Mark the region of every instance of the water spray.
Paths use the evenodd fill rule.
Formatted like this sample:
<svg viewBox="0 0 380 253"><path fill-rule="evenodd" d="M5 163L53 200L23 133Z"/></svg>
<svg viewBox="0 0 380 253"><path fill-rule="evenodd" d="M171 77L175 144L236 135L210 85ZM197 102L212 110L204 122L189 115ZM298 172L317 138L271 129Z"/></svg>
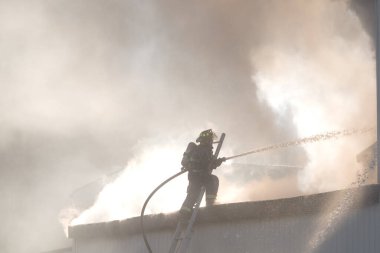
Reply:
<svg viewBox="0 0 380 253"><path fill-rule="evenodd" d="M374 158L368 165L363 168L357 173L356 178L350 185L351 188L347 190L342 198L338 203L338 206L331 211L328 216L324 227L320 230L314 234L313 238L310 240L308 245L311 252L315 251L326 239L330 234L334 232L336 225L340 222L350 209L353 204L354 199L354 195L356 191L356 189L364 185L367 181L369 177L370 170L372 170L376 167L377 163L377 152L375 151Z"/></svg>
<svg viewBox="0 0 380 253"><path fill-rule="evenodd" d="M342 137L350 136L356 134L363 134L371 132L375 132L376 127L365 127L367 128L355 129L350 129L338 131L333 131L322 134L318 134L292 141L281 143L276 144L263 147L250 151L236 155L231 156L224 159L226 160L234 159L236 158L262 152L283 148L311 143L333 139L336 139Z"/></svg>
<svg viewBox="0 0 380 253"><path fill-rule="evenodd" d="M250 164L242 163L232 163L231 166L244 167L248 167L246 166L252 167L256 167L269 168L267 167L274 168L283 168L298 169L300 170L304 168L304 167L296 165L282 164L264 164L248 163Z"/></svg>

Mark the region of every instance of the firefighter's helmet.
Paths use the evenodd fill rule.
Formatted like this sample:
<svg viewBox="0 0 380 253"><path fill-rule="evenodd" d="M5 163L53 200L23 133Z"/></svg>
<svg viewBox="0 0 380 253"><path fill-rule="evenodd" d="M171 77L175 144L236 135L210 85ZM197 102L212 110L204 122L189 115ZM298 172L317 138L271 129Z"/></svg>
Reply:
<svg viewBox="0 0 380 253"><path fill-rule="evenodd" d="M215 140L217 139L217 135L211 130L213 129L207 129L209 130L202 131L199 136L196 140L196 142L201 142L199 143L206 142L211 142L212 144L213 140Z"/></svg>

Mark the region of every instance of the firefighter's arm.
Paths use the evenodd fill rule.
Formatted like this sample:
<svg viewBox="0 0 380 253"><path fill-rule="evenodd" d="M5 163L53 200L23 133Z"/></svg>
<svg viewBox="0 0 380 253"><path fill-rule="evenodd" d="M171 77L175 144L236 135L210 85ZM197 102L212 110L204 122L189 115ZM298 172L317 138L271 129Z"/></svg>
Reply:
<svg viewBox="0 0 380 253"><path fill-rule="evenodd" d="M213 169L215 169L221 165L225 160L226 162L226 158L224 157L215 159L212 161L212 165Z"/></svg>

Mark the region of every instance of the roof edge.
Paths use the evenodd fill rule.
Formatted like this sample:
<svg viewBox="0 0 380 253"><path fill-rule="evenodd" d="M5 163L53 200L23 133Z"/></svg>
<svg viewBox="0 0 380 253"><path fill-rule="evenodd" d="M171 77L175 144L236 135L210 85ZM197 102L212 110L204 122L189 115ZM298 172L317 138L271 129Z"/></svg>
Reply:
<svg viewBox="0 0 380 253"><path fill-rule="evenodd" d="M339 202L347 198L352 202L351 209L363 208L367 206L373 205L379 202L379 194L380 184L375 184L361 187L296 197L282 199L251 202L243 202L218 205L200 208L197 220L197 224L228 222L251 219L250 220L276 219L287 217L302 216L328 212L339 206ZM136 234L141 233L140 221L140 217L135 217L124 220L118 220L107 222L69 226L69 238L95 237L99 236L121 234ZM174 229L177 222L177 212L164 214L162 213L144 216L145 231L148 232L167 229Z"/></svg>

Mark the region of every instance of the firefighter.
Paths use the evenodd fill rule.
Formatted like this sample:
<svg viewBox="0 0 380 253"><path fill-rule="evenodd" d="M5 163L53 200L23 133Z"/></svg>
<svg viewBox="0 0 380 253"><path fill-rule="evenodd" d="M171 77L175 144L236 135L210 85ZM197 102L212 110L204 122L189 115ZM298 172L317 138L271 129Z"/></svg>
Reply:
<svg viewBox="0 0 380 253"><path fill-rule="evenodd" d="M195 202L201 191L202 186L204 186L206 190L206 206L214 205L217 194L219 185L219 181L216 176L211 174L213 169L217 169L225 159L225 158L214 159L213 154L213 142L217 137L215 133L210 129L209 129L200 133L200 134L196 141L198 145L193 142L189 143L185 152L181 163L184 169L188 169L188 176L189 184L187 190L187 196L183 203L179 213L180 213L180 219L183 220L189 218L192 212Z"/></svg>

